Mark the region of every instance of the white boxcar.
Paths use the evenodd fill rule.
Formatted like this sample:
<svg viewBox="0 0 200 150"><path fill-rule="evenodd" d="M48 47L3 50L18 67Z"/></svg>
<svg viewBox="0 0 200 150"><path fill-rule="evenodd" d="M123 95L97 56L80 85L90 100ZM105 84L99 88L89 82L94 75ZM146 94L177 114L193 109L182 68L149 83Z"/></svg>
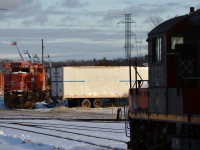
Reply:
<svg viewBox="0 0 200 150"><path fill-rule="evenodd" d="M64 99L79 100L82 106L90 107L92 105L95 107L100 107L102 104L101 99L116 98L128 98L128 90L130 87L129 70L129 66L82 66L76 67L74 66L72 67L52 68L51 73L52 90L51 93L52 97L56 98L57 97ZM148 67L138 67L138 71L141 76L144 80L148 80ZM132 68L132 84L135 80L135 72Z"/></svg>

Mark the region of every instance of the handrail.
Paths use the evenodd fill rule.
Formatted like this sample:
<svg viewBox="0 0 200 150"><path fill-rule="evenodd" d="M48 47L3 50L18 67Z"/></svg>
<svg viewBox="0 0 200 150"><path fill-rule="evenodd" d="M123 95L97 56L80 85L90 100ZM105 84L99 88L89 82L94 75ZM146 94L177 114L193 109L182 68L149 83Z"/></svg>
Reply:
<svg viewBox="0 0 200 150"><path fill-rule="evenodd" d="M128 102L126 102L126 104L124 106L124 113L125 127L125 135L128 137L130 137L130 127L128 121L128 104L127 106ZM128 133L128 131L129 131L129 132Z"/></svg>

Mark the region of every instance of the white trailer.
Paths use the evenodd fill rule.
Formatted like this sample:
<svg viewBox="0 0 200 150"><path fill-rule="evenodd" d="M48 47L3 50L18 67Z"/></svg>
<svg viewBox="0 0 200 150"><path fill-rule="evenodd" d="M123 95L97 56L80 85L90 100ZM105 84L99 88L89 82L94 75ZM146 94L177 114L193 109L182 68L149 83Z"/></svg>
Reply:
<svg viewBox="0 0 200 150"><path fill-rule="evenodd" d="M101 99L126 98L128 97L128 90L130 87L129 66L73 66L74 67L51 68L51 81L52 89L51 94L52 98L59 98L71 100L79 100L81 105L87 107L101 107L102 103ZM148 80L148 67L136 67L139 73L143 80ZM135 81L135 71L132 71L132 76L131 80L133 84Z"/></svg>

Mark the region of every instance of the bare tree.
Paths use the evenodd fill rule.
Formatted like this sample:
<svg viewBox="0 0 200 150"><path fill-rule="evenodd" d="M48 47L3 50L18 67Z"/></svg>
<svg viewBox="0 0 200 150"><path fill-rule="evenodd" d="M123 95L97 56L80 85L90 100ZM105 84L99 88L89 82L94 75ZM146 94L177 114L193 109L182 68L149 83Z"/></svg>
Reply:
<svg viewBox="0 0 200 150"><path fill-rule="evenodd" d="M159 16L152 16L154 17L149 17L146 21L149 26L149 30L148 28L149 32L151 30L163 22L163 19Z"/></svg>

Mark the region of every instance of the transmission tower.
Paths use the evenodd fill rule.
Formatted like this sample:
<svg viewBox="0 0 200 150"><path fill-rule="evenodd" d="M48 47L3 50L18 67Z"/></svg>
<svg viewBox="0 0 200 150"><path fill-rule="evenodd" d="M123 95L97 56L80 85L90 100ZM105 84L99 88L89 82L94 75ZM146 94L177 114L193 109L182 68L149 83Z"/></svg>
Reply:
<svg viewBox="0 0 200 150"><path fill-rule="evenodd" d="M136 36L134 35L136 34L132 33L131 29L131 25L133 22L135 26L136 24L136 22L135 21L131 19L131 14L125 14L125 19L124 19L116 24L125 23L125 46L124 44L125 50L125 58L129 60L131 57L132 44L131 41L131 36Z"/></svg>

